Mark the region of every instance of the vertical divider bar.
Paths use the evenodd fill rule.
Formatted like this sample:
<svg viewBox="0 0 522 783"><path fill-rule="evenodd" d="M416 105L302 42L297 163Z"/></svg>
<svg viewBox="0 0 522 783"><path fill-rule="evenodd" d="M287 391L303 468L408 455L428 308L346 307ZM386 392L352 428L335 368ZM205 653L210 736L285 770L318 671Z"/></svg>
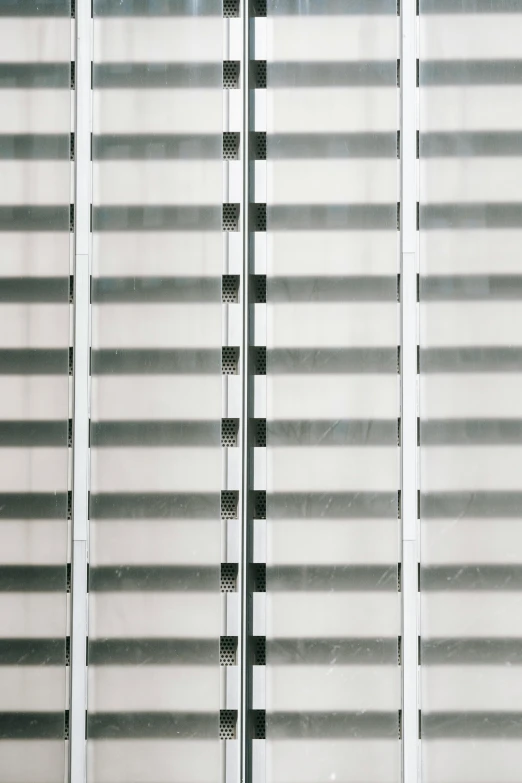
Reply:
<svg viewBox="0 0 522 783"><path fill-rule="evenodd" d="M241 363L242 401L240 440L241 450L240 549L239 578L240 600L240 622L238 646L240 673L240 697L238 721L238 730L240 762L240 783L249 783L251 776L251 740L250 721L251 699L251 674L252 664L250 647L251 639L252 615L251 569L252 555L251 530L252 526L251 501L251 458L250 427L252 392L251 363L251 297L250 293L251 257L251 224L250 207L253 196L251 181L251 119L252 115L251 64L251 0L242 0L242 33L241 85L243 105L241 141L243 184L243 198L241 214L242 248L243 263L240 287L240 299L242 307L242 340Z"/></svg>
<svg viewBox="0 0 522 783"><path fill-rule="evenodd" d="M418 533L417 405L417 265L416 125L417 121L416 100L416 0L401 0L401 234L401 414L402 430L401 445L402 566L402 685L403 707L402 748L403 783L420 783L419 729L418 640L419 632L418 581L419 546Z"/></svg>
<svg viewBox="0 0 522 783"><path fill-rule="evenodd" d="M87 660L86 655L88 628L87 566L88 560L89 453L90 331L90 265L91 247L90 224L92 181L90 152L92 120L91 71L93 25L90 0L79 0L76 9L76 107L75 140L76 145L75 184L74 330L73 427L73 541L72 598L71 676L70 733L70 783L86 783L86 771Z"/></svg>

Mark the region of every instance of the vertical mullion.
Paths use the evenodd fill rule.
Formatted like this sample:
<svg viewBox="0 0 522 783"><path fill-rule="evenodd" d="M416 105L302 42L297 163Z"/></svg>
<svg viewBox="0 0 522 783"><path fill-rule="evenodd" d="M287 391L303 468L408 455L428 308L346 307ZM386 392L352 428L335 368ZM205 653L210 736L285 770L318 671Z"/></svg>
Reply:
<svg viewBox="0 0 522 783"><path fill-rule="evenodd" d="M86 651L88 630L87 593L88 531L89 468L89 426L90 278L91 142L92 111L91 106L91 69L92 33L91 4L86 0L81 0L76 7L76 113L75 136L76 149L75 178L74 340L73 454L73 558L72 583L71 689L70 749L71 757L71 783L84 783L86 779L86 730L87 684Z"/></svg>
<svg viewBox="0 0 522 783"><path fill-rule="evenodd" d="M420 776L419 751L418 644L419 628L418 599L418 566L419 552L418 529L417 410L417 302L416 143L416 0L401 0L401 252L401 420L402 424L401 453L402 562L402 672L403 704L403 783L418 783Z"/></svg>
<svg viewBox="0 0 522 783"><path fill-rule="evenodd" d="M240 298L242 309L241 383L242 387L241 448L240 554L239 573L240 607L240 622L238 646L240 673L240 706L238 720L240 763L240 783L248 783L251 777L251 762L249 720L251 704L251 658L249 649L251 632L252 600L250 580L251 556L251 456L252 452L249 435L249 422L251 415L252 386L250 367L250 320L251 310L250 281L251 265L250 204L252 199L250 145L252 94L250 80L251 40L251 15L250 0L242 0L242 39L241 84L243 107L241 141L243 185L243 198L241 209L242 250L243 262L240 287Z"/></svg>

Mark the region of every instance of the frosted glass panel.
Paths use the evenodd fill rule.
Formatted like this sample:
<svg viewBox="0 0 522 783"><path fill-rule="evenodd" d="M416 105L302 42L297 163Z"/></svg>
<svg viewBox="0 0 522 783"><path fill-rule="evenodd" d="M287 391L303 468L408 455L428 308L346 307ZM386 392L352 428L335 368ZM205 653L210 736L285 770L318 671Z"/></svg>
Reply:
<svg viewBox="0 0 522 783"><path fill-rule="evenodd" d="M267 434L266 773L268 783L393 782L400 778L399 710L401 705L398 642L400 631L400 597L398 592L399 490L398 412L397 195L397 20L395 3L301 2L268 0L267 132Z"/></svg>
<svg viewBox="0 0 522 783"><path fill-rule="evenodd" d="M222 11L220 3L124 4L94 0L92 369L89 648L88 782L92 783L213 783L220 778L219 708L220 565L221 411L222 139Z"/></svg>

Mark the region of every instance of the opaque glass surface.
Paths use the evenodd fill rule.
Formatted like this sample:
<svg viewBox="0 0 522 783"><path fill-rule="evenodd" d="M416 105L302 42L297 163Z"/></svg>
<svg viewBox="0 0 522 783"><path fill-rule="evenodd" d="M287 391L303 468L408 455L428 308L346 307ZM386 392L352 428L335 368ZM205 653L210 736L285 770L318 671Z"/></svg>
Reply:
<svg viewBox="0 0 522 783"><path fill-rule="evenodd" d="M213 783L220 778L219 708L220 563L221 413L222 139L222 4L203 2L126 5L94 0L94 60L92 361L88 767L88 783Z"/></svg>
<svg viewBox="0 0 522 783"><path fill-rule="evenodd" d="M400 776L399 710L400 704L398 556L398 494L399 490L397 336L397 20L395 4L313 3L268 0L267 122L267 419L266 774L268 783L398 781Z"/></svg>

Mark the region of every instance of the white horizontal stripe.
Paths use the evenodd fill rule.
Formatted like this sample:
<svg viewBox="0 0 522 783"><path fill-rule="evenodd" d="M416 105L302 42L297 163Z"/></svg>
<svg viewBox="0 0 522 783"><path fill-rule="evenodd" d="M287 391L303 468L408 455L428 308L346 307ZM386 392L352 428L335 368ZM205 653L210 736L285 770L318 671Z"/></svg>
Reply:
<svg viewBox="0 0 522 783"><path fill-rule="evenodd" d="M297 592L273 593L267 592L266 597L266 610L267 638L274 638L373 637L396 637L400 632L400 594L393 592L366 593L362 592Z"/></svg>
<svg viewBox="0 0 522 783"><path fill-rule="evenodd" d="M2 520L0 527L0 561L1 565L39 564L63 566L67 559L68 531L68 524L64 517L63 521L57 520Z"/></svg>
<svg viewBox="0 0 522 783"><path fill-rule="evenodd" d="M69 376L16 375L10 376L0 376L0 397L2 401L1 416L2 420L22 420L26 421L39 420L60 420L64 422L68 419L69 403ZM64 362L64 372L66 367Z"/></svg>
<svg viewBox="0 0 522 783"><path fill-rule="evenodd" d="M295 276L364 275L393 275L398 272L397 259L399 235L397 231L288 231L267 233L267 275ZM299 257L299 264L295 263L295 257Z"/></svg>
<svg viewBox="0 0 522 783"><path fill-rule="evenodd" d="M474 739L454 739L433 740L423 739L423 768L425 779L434 783L444 783L448 781L455 783L518 783L522 766L522 743L512 739L500 739L494 740L478 737Z"/></svg>
<svg viewBox="0 0 522 783"><path fill-rule="evenodd" d="M62 62L68 65L74 56L71 52L71 21L68 17L42 18L10 18L3 17L0 27L0 62L7 63L21 63L30 62L35 63Z"/></svg>
<svg viewBox="0 0 522 783"><path fill-rule="evenodd" d="M346 666L338 664L334 654L330 665L318 666L268 666L266 670L266 712L289 711L293 712L300 711L306 712L321 711L329 712L344 711L394 711L399 709L401 705L400 683L401 671L399 666Z"/></svg>
<svg viewBox="0 0 522 783"><path fill-rule="evenodd" d="M274 783L334 783L339 780L345 783L396 783L400 780L401 756L401 742L397 739L383 740L369 739L331 739L271 740L266 743L266 759L267 779Z"/></svg>
<svg viewBox="0 0 522 783"><path fill-rule="evenodd" d="M207 62L221 64L223 55L223 45L222 41L223 23L219 16L205 17L195 15L190 17L169 16L150 18L144 15L133 18L123 17L113 18L97 17L94 24L94 62L99 63L108 63L177 62L190 64L192 62Z"/></svg>
<svg viewBox="0 0 522 783"><path fill-rule="evenodd" d="M347 419L368 418L385 419L398 417L399 403L398 397L399 381L396 376L375 374L358 375L326 374L315 375L311 374L295 375L267 375L267 410L269 419Z"/></svg>
<svg viewBox="0 0 522 783"><path fill-rule="evenodd" d="M56 348L67 349L69 345L70 321L70 307L68 303L60 304L10 304L0 303L0 348Z"/></svg>
<svg viewBox="0 0 522 783"><path fill-rule="evenodd" d="M421 308L420 319L420 343L423 348L453 346L471 347L478 346L522 346L522 308L519 302L489 302L480 302L424 303Z"/></svg>
<svg viewBox="0 0 522 783"><path fill-rule="evenodd" d="M468 592L421 592L421 635L425 637L467 637L483 639L490 637L522 637L522 592L489 592L481 590Z"/></svg>
<svg viewBox="0 0 522 783"><path fill-rule="evenodd" d="M190 277L191 276L221 276L223 265L223 235L221 231L189 232L169 232L137 231L113 232L96 232L92 235L93 247L93 277L110 276L130 276L157 275Z"/></svg>
<svg viewBox="0 0 522 783"><path fill-rule="evenodd" d="M333 348L348 347L389 347L397 345L398 333L398 303L301 303L273 304L267 307L267 345L271 348L314 348L329 347Z"/></svg>
<svg viewBox="0 0 522 783"><path fill-rule="evenodd" d="M68 450L65 446L40 448L36 447L22 447L2 448L0 442L0 492L34 492L63 493L67 491L68 469Z"/></svg>
<svg viewBox="0 0 522 783"><path fill-rule="evenodd" d="M432 491L447 491L470 490L484 491L507 490L518 491L521 485L519 464L522 458L522 446L487 446L470 446L422 447L420 457L423 490L427 492Z"/></svg>
<svg viewBox="0 0 522 783"><path fill-rule="evenodd" d="M96 348L158 349L163 348L221 348L221 327L222 307L221 303L182 303L168 304L158 303L140 304L105 304L92 307L92 345Z"/></svg>
<svg viewBox="0 0 522 783"><path fill-rule="evenodd" d="M55 783L64 779L66 772L65 744L63 739L59 740L4 740L0 740L0 779L5 782L14 783Z"/></svg>
<svg viewBox="0 0 522 783"><path fill-rule="evenodd" d="M169 739L87 740L87 783L127 783L131 780L135 783L217 783L220 768L221 744L217 739L204 740L190 739Z"/></svg>
<svg viewBox="0 0 522 783"><path fill-rule="evenodd" d="M520 104L522 96L522 85L465 85L461 86L421 87L420 112L420 131L468 131L479 130L518 131L522 130L522 117L518 111L514 111L514 107Z"/></svg>
<svg viewBox="0 0 522 783"><path fill-rule="evenodd" d="M306 492L393 491L399 488L399 447L324 447L306 448L298 447L267 448L267 492Z"/></svg>
<svg viewBox="0 0 522 783"><path fill-rule="evenodd" d="M447 15L420 15L420 49L423 59L429 60L433 59L442 60L454 59L466 61L476 59L480 60L520 58L520 42L522 35L522 19L520 13L506 14L485 13L481 14L464 13ZM492 11L496 10L493 4Z"/></svg>
<svg viewBox="0 0 522 783"><path fill-rule="evenodd" d="M222 449L217 447L159 447L127 447L123 448L91 448L91 491L96 492L218 492L221 486L221 473Z"/></svg>
<svg viewBox="0 0 522 783"><path fill-rule="evenodd" d="M97 205L171 205L222 205L222 192L223 164L221 160L212 161L164 160L103 161L93 163L93 203Z"/></svg>
<svg viewBox="0 0 522 783"><path fill-rule="evenodd" d="M69 89L11 89L0 89L0 104L2 108L0 115L0 133L64 133L69 131L71 119L71 103L73 92ZM2 28L5 21L5 17L2 22Z"/></svg>
<svg viewBox="0 0 522 783"><path fill-rule="evenodd" d="M380 564L387 565L398 561L400 524L399 520L351 519L345 520L339 519L333 520L296 518L295 520L283 520L267 521L266 528L267 563L272 566L287 565L332 565L341 564L352 565Z"/></svg>
<svg viewBox="0 0 522 783"><path fill-rule="evenodd" d="M292 160L267 162L267 201L271 206L285 204L367 204L394 203L397 198L398 176L398 165L396 160L361 160Z"/></svg>
<svg viewBox="0 0 522 783"><path fill-rule="evenodd" d="M517 202L522 200L522 158L511 157L482 159L474 158L432 159L420 161L420 202L424 204L434 203Z"/></svg>
<svg viewBox="0 0 522 783"><path fill-rule="evenodd" d="M455 231L450 228L446 230L419 231L420 245L420 274L495 274L520 273L519 251L522 241L522 231L515 229L499 229L491 230L485 229L461 230Z"/></svg>
<svg viewBox="0 0 522 783"><path fill-rule="evenodd" d="M522 527L518 519L479 519L467 517L447 520L425 520L421 522L421 560L424 565L475 564L522 564Z"/></svg>
<svg viewBox="0 0 522 783"><path fill-rule="evenodd" d="M191 518L189 521L164 519L158 520L90 520L90 564L94 566L107 565L179 565L216 565L220 557L221 536L219 519L206 521Z"/></svg>
<svg viewBox="0 0 522 783"><path fill-rule="evenodd" d="M57 712L64 711L66 706L66 696L65 692L66 684L65 670L63 666L1 666L0 673L1 710L19 712L29 711L48 712Z"/></svg>
<svg viewBox="0 0 522 783"><path fill-rule="evenodd" d="M65 232L2 232L2 277L33 276L37 277L68 276L70 271L69 259L71 239L70 235ZM66 193L60 203L69 203L69 186Z"/></svg>
<svg viewBox="0 0 522 783"><path fill-rule="evenodd" d="M135 133L221 133L223 122L223 91L212 88L205 89L123 89L93 90L93 133Z"/></svg>
<svg viewBox="0 0 522 783"><path fill-rule="evenodd" d="M2 184L0 191L0 205L6 205L69 205L70 198L71 162L62 160L42 161L1 160L0 165L0 180Z"/></svg>
<svg viewBox="0 0 522 783"><path fill-rule="evenodd" d="M66 611L67 599L65 593L0 593L0 616L2 617L1 638L53 638L66 636Z"/></svg>
<svg viewBox="0 0 522 783"><path fill-rule="evenodd" d="M91 383L91 399L92 419L96 421L111 420L133 421L138 420L188 420L192 421L209 420L218 421L221 417L221 401L222 377L216 373L207 375L181 376L155 375L93 376Z"/></svg>
<svg viewBox="0 0 522 783"><path fill-rule="evenodd" d="M221 619L221 596L217 589L215 593L197 593L186 591L179 593L166 592L90 593L89 600L89 638L147 637L156 638L192 638L217 639L220 633Z"/></svg>
<svg viewBox="0 0 522 783"><path fill-rule="evenodd" d="M429 374L420 376L420 409L424 420L443 418L455 419L462 418L522 418L522 374L512 373L490 373L459 373L456 366L454 374Z"/></svg>
<svg viewBox="0 0 522 783"><path fill-rule="evenodd" d="M90 666L88 672L89 712L135 711L158 712L204 712L217 713L219 703L220 681L220 669L216 666Z"/></svg>
<svg viewBox="0 0 522 783"><path fill-rule="evenodd" d="M384 60L396 59L399 55L397 49L397 37L398 19L392 15L378 16L336 15L331 14L320 16L308 15L304 9L299 16L281 17L267 20L267 60L272 61L289 61L320 62Z"/></svg>
<svg viewBox="0 0 522 783"><path fill-rule="evenodd" d="M267 129L269 133L298 132L305 132L394 131L398 128L398 110L397 87L354 87L320 88L284 88L267 91Z"/></svg>
<svg viewBox="0 0 522 783"><path fill-rule="evenodd" d="M476 710L493 711L522 711L522 668L518 666L450 666L421 666L423 712L446 711L472 711Z"/></svg>

